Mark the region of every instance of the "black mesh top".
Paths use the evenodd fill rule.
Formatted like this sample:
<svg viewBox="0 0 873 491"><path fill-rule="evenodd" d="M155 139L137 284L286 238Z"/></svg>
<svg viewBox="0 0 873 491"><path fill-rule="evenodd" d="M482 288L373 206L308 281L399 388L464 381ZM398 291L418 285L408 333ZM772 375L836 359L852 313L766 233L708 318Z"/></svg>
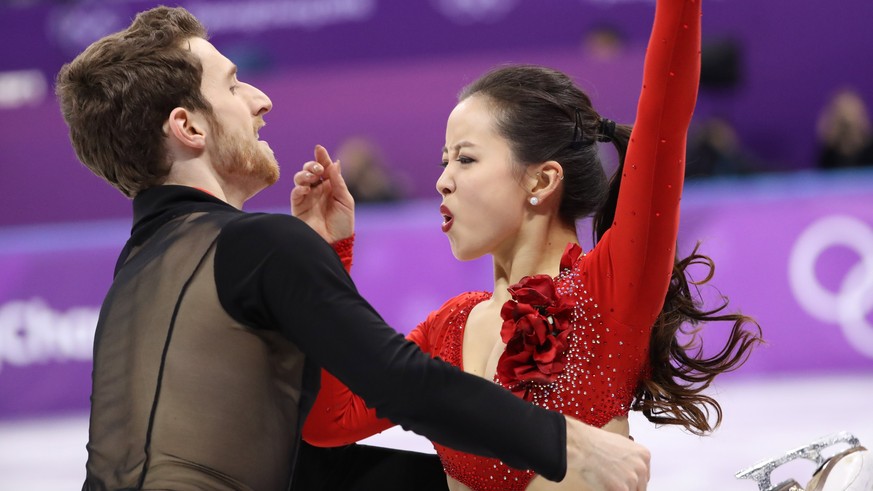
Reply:
<svg viewBox="0 0 873 491"><path fill-rule="evenodd" d="M562 478L566 469L564 416L532 406L494 384L429 357L386 324L358 293L333 249L302 222L287 215L244 213L205 193L183 186L158 186L135 197L133 232L117 263L114 281L101 310L95 339L92 401L85 490L148 489L287 490L296 460L301 425L318 389L320 367L330 371L385 417L436 442L468 452L499 458L516 468L530 468L554 481Z"/></svg>

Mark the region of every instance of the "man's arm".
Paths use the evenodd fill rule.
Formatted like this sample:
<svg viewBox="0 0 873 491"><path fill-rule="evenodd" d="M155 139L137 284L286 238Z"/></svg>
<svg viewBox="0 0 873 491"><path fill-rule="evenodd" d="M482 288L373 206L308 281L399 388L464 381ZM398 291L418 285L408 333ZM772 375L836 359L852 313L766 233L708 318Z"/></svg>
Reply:
<svg viewBox="0 0 873 491"><path fill-rule="evenodd" d="M430 357L387 325L359 295L337 256L321 238L299 220L282 215L252 215L229 225L220 235L216 255L216 280L221 301L228 313L244 324L257 328L278 329L307 354L363 398L378 414L443 445L464 451L498 458L515 467L532 469L552 480L561 480L566 472L566 425L563 416L537 407L519 399L496 385Z"/></svg>

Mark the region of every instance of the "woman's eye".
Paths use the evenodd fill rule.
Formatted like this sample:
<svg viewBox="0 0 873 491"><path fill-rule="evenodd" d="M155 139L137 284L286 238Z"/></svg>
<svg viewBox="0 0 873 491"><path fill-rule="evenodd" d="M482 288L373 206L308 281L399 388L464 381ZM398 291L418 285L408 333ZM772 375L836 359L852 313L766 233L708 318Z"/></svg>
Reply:
<svg viewBox="0 0 873 491"><path fill-rule="evenodd" d="M443 168L447 167L448 163L448 160L442 160L439 166Z"/></svg>

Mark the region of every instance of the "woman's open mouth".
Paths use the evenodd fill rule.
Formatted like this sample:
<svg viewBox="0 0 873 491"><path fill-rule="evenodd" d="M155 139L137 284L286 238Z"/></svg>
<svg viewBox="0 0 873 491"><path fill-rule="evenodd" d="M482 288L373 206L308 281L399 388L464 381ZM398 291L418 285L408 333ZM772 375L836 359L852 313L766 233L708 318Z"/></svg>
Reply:
<svg viewBox="0 0 873 491"><path fill-rule="evenodd" d="M453 223L453 217L449 209L445 205L441 205L440 210L443 220L441 229L444 233L449 231Z"/></svg>

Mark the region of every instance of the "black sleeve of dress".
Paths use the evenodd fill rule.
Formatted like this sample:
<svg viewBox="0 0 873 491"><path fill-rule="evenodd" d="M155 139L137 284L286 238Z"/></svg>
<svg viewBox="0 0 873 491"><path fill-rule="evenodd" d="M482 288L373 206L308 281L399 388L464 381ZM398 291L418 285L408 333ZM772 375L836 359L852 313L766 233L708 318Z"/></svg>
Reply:
<svg viewBox="0 0 873 491"><path fill-rule="evenodd" d="M431 358L389 326L359 294L336 254L325 241L298 219L284 215L253 214L229 224L220 234L216 248L215 273L219 298L226 311L240 322L254 328L279 330L316 362L338 378L376 410L377 414L443 445L467 452L500 459L513 467L533 470L551 480L562 480L566 471L566 428L563 416L529 404L489 381L465 373L452 366Z"/></svg>

